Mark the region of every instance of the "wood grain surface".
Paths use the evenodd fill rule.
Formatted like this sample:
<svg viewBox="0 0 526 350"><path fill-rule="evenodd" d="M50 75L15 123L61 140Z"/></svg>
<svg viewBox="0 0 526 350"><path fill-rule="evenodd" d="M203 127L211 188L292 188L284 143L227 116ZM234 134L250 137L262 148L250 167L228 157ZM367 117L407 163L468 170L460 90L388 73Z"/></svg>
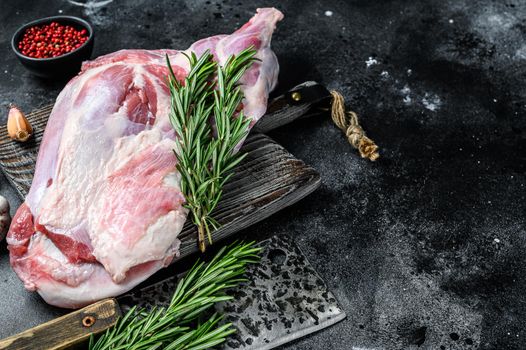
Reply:
<svg viewBox="0 0 526 350"><path fill-rule="evenodd" d="M320 184L319 174L303 162L295 158L282 147L267 136L254 131L268 131L302 117L317 103L328 97L328 93L319 83L307 82L297 86L288 92L272 100L269 104L268 113L255 125L253 132L247 139L241 150L249 154L235 170L235 174L226 186L223 197L215 211L214 216L223 226L212 234L214 243L269 216L283 208L296 202L315 190ZM34 129L34 136L28 142L18 143L9 138L5 128L0 129L0 167L22 198L28 193L33 177L38 150L48 118L52 109L52 104L28 114L27 117ZM188 220L179 236L181 240L180 256L175 261L197 251L196 229ZM292 92L301 92L303 96L299 101L291 98Z"/></svg>
<svg viewBox="0 0 526 350"><path fill-rule="evenodd" d="M0 340L0 350L57 350L70 348L72 346L83 342L88 339L91 334L97 334L105 330L115 324L121 315L119 305L115 299L106 299L90 305L82 309L72 312L48 322L27 330L14 336Z"/></svg>

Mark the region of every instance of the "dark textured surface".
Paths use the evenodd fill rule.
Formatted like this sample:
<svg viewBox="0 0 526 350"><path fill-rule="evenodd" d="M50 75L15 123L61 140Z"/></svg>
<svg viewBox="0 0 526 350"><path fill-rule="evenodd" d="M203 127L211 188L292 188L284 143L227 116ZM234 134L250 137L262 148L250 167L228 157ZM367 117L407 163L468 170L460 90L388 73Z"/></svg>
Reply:
<svg viewBox="0 0 526 350"><path fill-rule="evenodd" d="M297 1L293 2L189 1L97 1L82 7L63 0L0 2L0 105L15 102L29 110L53 101L64 82L43 82L27 74L10 51L9 37L20 24L36 18L59 13L81 15L95 25L96 37L94 56L122 48L185 48L197 38L230 31L250 17L256 7L275 4L286 16L274 37L273 47L281 63L281 90L306 80L316 80L341 90L361 117L365 127L382 148L382 158L375 164L359 159L327 119L297 122L271 134L289 150L319 170L324 184L312 196L245 232L246 237L266 238L273 234L291 234L340 302L348 318L337 325L288 345L287 349L486 349L522 349L526 340L523 324L526 317L525 193L526 147L526 1ZM3 245L0 255L0 336L22 330L1 320L5 315L16 313L31 326L58 313L27 293L7 266L7 254ZM18 205L9 186L2 181L1 193L10 198L13 208Z"/></svg>

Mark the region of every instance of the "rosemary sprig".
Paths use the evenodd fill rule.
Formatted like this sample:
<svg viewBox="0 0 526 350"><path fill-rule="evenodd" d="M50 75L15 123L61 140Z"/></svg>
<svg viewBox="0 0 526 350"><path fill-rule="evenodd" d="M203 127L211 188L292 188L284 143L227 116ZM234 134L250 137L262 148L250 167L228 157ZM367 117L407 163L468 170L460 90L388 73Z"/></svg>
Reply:
<svg viewBox="0 0 526 350"><path fill-rule="evenodd" d="M205 234L212 244L211 232L219 227L218 223L211 215L222 195L222 188L231 176L233 168L246 156L236 151L236 147L247 136L250 122L239 109L243 95L238 83L245 72L252 65L256 51L251 47L236 55L230 56L226 63L222 66L215 63L211 54L207 51L199 58L193 53L189 54L190 70L183 85L176 79L167 55L167 63L170 71L169 82L171 97L171 107L170 120L178 136L175 153L178 160L177 168L181 175L181 190L186 200L185 206L190 210L193 223L198 227L198 242L201 252L205 251Z"/></svg>
<svg viewBox="0 0 526 350"><path fill-rule="evenodd" d="M218 302L233 299L224 293L226 289L236 286L245 280L242 276L247 265L259 261L258 255L260 248L255 247L253 242L246 244L235 244L222 248L210 262L206 263L198 261L186 275L178 283L168 308L161 307L150 310L139 309L135 307L128 311L115 326L108 330L97 340L92 336L89 343L89 350L137 350L154 349L177 350L190 350L207 349L223 342L227 336L235 332L230 323L218 326L223 317L215 314L205 322L195 324L200 315L214 304Z"/></svg>

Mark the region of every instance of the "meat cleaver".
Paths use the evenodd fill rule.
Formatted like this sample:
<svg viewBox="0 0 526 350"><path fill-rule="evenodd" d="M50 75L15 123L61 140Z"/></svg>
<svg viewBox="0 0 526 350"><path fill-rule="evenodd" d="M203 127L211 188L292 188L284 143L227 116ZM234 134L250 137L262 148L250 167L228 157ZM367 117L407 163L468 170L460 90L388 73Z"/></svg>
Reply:
<svg viewBox="0 0 526 350"><path fill-rule="evenodd" d="M346 315L339 306L334 296L297 246L286 236L274 236L258 244L262 247L260 264L248 265L246 273L248 282L232 290L228 294L234 296L233 300L216 305L216 311L225 315L225 321L233 324L237 331L224 345L223 349L261 350L273 348L329 326L343 319ZM170 300L177 283L177 277L172 277L132 293L121 296L118 301L124 311L135 305L150 309L155 306L168 306Z"/></svg>
<svg viewBox="0 0 526 350"><path fill-rule="evenodd" d="M334 296L297 246L286 236L275 236L258 244L262 249L260 263L248 266L246 273L247 282L228 292L235 298L230 301L217 304L215 310L225 315L224 322L231 322L237 331L221 346L225 350L258 350L271 349L341 321L346 316L338 304ZM149 309L154 306L167 306L176 287L179 276L173 276L159 282L131 292L115 299L106 299L6 339L0 341L0 349L27 349L36 350L65 349L85 341L91 333L100 333L115 324L119 316L135 305Z"/></svg>

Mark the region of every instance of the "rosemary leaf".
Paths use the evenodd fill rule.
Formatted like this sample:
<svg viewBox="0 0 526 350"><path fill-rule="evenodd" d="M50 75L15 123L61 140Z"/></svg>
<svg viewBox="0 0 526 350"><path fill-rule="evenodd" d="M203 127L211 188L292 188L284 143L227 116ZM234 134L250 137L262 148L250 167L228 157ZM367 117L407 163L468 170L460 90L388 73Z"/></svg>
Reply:
<svg viewBox="0 0 526 350"><path fill-rule="evenodd" d="M175 153L178 160L177 168L181 175L181 190L186 200L185 207L191 211L191 219L198 228L198 242L200 250L205 252L205 234L210 244L212 243L211 233L221 225L211 216L221 197L223 186L232 174L233 169L245 156L236 152L238 146L248 133L250 121L239 108L244 96L239 86L239 81L255 60L256 50L249 48L229 57L223 67L213 61L213 55L207 51L198 58L194 53L187 55L190 65L190 70L183 85L176 79L167 56L167 63L169 67L169 85L171 97L171 105L170 120L177 135Z"/></svg>
<svg viewBox="0 0 526 350"><path fill-rule="evenodd" d="M244 273L247 265L258 261L258 254L261 248L256 248L252 242L247 244L233 244L220 250L209 263L197 262L185 276L178 283L169 306L165 308L161 307L148 310L133 307L118 321L117 325L109 329L97 340L92 336L89 343L89 350L114 350L179 349L207 349L223 342L234 330L230 324L219 325L223 317L215 314L202 324L194 322L204 312L218 302L233 299L225 294L226 290L241 283L244 279L240 278Z"/></svg>

